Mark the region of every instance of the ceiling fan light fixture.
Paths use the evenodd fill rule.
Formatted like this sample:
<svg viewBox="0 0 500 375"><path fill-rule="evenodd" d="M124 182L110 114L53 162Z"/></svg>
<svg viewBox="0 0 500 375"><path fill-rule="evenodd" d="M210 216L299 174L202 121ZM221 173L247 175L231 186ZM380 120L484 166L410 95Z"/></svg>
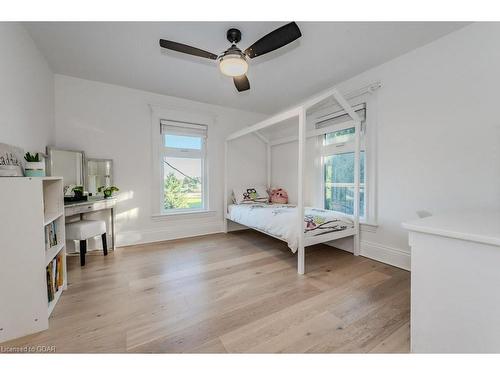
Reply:
<svg viewBox="0 0 500 375"><path fill-rule="evenodd" d="M188 45L164 39L160 39L160 46L166 49L199 57L218 61L221 73L232 78L235 86L238 92L246 91L250 89L250 83L246 75L248 68L247 59L252 59L273 51L291 43L302 36L301 31L295 22L291 22L276 29L265 35L254 43L244 51L240 50L237 45L241 40L241 31L235 28L228 29L226 36L231 45L229 48L220 55Z"/></svg>
<svg viewBox="0 0 500 375"><path fill-rule="evenodd" d="M234 54L229 54L231 55L226 55L220 58L219 66L220 70L224 75L232 77L237 77L246 74L248 68L248 64L245 58L242 56Z"/></svg>

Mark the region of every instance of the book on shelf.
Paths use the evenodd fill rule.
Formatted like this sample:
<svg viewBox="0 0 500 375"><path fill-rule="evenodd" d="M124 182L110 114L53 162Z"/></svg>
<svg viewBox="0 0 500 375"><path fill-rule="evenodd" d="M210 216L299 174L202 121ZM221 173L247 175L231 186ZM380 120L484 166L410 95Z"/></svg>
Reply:
<svg viewBox="0 0 500 375"><path fill-rule="evenodd" d="M49 304L54 298L54 295L51 282L52 278L52 269L51 264L49 264L46 269L47 285L48 300Z"/></svg>
<svg viewBox="0 0 500 375"><path fill-rule="evenodd" d="M50 303L55 297L55 295L63 285L64 281L62 255L58 255L48 264L46 268L47 282L47 288L48 302Z"/></svg>
<svg viewBox="0 0 500 375"><path fill-rule="evenodd" d="M62 256L58 256L57 259L57 269L59 270L58 274L57 281L59 287L62 287L63 283L64 283L62 269L63 266L62 261Z"/></svg>
<svg viewBox="0 0 500 375"><path fill-rule="evenodd" d="M45 226L45 244L46 250L58 244L57 239L57 225L56 221L54 221Z"/></svg>

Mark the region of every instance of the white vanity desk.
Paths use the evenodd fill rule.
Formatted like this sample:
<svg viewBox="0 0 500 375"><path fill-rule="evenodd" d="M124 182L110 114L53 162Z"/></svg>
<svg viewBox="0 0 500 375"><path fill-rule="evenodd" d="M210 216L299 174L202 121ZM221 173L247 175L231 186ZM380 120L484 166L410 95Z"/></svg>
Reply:
<svg viewBox="0 0 500 375"><path fill-rule="evenodd" d="M115 250L115 221L114 208L117 202L117 198L113 197L105 199L102 197L97 198L90 198L86 201L65 203L64 208L66 218L67 217L76 215L80 215L80 219L82 219L85 213L90 213L105 210L110 210L111 233L111 237L112 243L111 249Z"/></svg>
<svg viewBox="0 0 500 375"><path fill-rule="evenodd" d="M500 212L490 212L433 216L404 223L403 227L409 230L409 241L411 248L411 351L419 353L426 352L456 352L460 353L469 352L481 353L492 352L500 353Z"/></svg>

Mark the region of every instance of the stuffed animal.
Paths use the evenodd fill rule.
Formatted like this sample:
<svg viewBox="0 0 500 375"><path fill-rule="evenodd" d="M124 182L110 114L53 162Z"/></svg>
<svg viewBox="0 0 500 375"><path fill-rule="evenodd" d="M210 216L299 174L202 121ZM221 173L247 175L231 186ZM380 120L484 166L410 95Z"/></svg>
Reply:
<svg viewBox="0 0 500 375"><path fill-rule="evenodd" d="M286 191L283 189L280 188L276 189L272 189L271 191L270 198L270 202L272 203L283 204L287 204L288 202L288 195Z"/></svg>

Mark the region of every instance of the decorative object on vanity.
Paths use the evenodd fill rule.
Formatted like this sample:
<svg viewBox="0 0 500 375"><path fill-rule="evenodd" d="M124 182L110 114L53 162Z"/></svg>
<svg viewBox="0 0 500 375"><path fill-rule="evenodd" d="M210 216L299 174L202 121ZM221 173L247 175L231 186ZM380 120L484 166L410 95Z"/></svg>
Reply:
<svg viewBox="0 0 500 375"><path fill-rule="evenodd" d="M291 22L265 35L244 51L241 51L236 45L241 39L241 31L235 28L228 29L226 36L231 45L226 51L219 55L187 45L167 40L160 39L160 45L161 47L179 52L213 60L219 60L219 66L220 70L224 75L232 77L236 88L239 92L249 90L250 86L249 81L246 75L248 68L247 58L251 59L263 55L280 48L294 41L302 36L300 29L295 22Z"/></svg>
<svg viewBox="0 0 500 375"><path fill-rule="evenodd" d="M103 193L105 198L109 198L112 196L113 192L115 192L119 191L119 188L115 186L111 186L105 187L106 186L102 186L98 188L98 192L101 193L101 192Z"/></svg>
<svg viewBox="0 0 500 375"><path fill-rule="evenodd" d="M21 148L14 146L2 143L0 143L0 177L20 177L24 176L23 171L23 156L24 152Z"/></svg>
<svg viewBox="0 0 500 375"><path fill-rule="evenodd" d="M84 202L88 200L88 196L86 195L84 195L80 197L70 196L64 196L64 202L67 203Z"/></svg>
<svg viewBox="0 0 500 375"><path fill-rule="evenodd" d="M45 162L41 160L39 153L32 154L28 152L23 156L26 161L25 166L25 177L45 177Z"/></svg>
<svg viewBox="0 0 500 375"><path fill-rule="evenodd" d="M64 202L76 202L87 201L88 197L86 193L85 195L84 189L82 185L67 185L69 186L64 186Z"/></svg>
<svg viewBox="0 0 500 375"><path fill-rule="evenodd" d="M74 187L73 186L72 190L74 197L80 199L84 196L84 189L82 185L78 185Z"/></svg>

